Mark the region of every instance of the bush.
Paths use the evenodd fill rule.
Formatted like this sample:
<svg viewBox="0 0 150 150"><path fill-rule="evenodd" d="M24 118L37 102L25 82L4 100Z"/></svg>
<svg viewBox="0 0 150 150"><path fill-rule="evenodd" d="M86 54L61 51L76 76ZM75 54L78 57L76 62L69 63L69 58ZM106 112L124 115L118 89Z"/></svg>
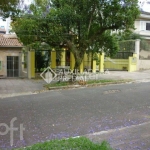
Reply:
<svg viewBox="0 0 150 150"><path fill-rule="evenodd" d="M106 142L105 141L100 144L96 143L94 143L87 138L85 137L81 137L79 138L72 138L60 140L56 140L48 141L43 143L39 143L34 145L33 146L19 149L17 150L112 150L112 149L108 143Z"/></svg>

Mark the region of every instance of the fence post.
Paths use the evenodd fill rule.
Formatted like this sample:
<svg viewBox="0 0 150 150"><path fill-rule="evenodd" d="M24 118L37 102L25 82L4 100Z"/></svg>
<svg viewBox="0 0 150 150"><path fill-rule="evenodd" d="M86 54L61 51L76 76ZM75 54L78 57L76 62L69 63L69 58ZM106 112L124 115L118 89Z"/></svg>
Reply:
<svg viewBox="0 0 150 150"><path fill-rule="evenodd" d="M61 67L65 68L66 64L65 66L66 62L66 51L64 50L62 50L61 55Z"/></svg>
<svg viewBox="0 0 150 150"><path fill-rule="evenodd" d="M137 70L139 70L139 59L140 45L140 39L136 39L135 44L135 53L137 54L136 59L137 57Z"/></svg>
<svg viewBox="0 0 150 150"><path fill-rule="evenodd" d="M129 57L128 62L128 72L131 72L131 67L132 57Z"/></svg>
<svg viewBox="0 0 150 150"><path fill-rule="evenodd" d="M100 57L99 70L100 72L104 72L104 53L100 54L100 55L99 59Z"/></svg>
<svg viewBox="0 0 150 150"><path fill-rule="evenodd" d="M28 50L28 78L30 78L28 79L35 78L35 51L34 50L30 50L29 52Z"/></svg>
<svg viewBox="0 0 150 150"><path fill-rule="evenodd" d="M137 58L137 54L135 54L137 53L133 54L133 58L135 58L135 71L137 71L139 67L138 65L139 63L139 59ZM138 57L139 57L139 56L138 55Z"/></svg>
<svg viewBox="0 0 150 150"><path fill-rule="evenodd" d="M56 68L56 52L57 51L53 50L51 52L51 68L54 69Z"/></svg>
<svg viewBox="0 0 150 150"><path fill-rule="evenodd" d="M70 66L71 72L73 72L75 64L75 60L74 56L72 52L70 52Z"/></svg>
<svg viewBox="0 0 150 150"><path fill-rule="evenodd" d="M92 68L92 72L95 73L96 73L96 60L93 60L92 66L93 64Z"/></svg>
<svg viewBox="0 0 150 150"><path fill-rule="evenodd" d="M129 57L128 72L132 72L137 70L137 54L133 54L133 56L131 57Z"/></svg>

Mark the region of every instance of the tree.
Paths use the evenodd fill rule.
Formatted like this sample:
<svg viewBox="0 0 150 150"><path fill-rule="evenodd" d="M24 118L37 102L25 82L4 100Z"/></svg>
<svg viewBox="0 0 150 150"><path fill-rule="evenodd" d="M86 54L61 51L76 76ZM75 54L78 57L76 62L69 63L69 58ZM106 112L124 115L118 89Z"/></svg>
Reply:
<svg viewBox="0 0 150 150"><path fill-rule="evenodd" d="M129 1L131 0L123 0L125 1L117 0L111 0L107 1L101 0L83 0L79 1L75 0L72 1L68 0L63 1L59 0L53 0L53 4L52 6L57 9L58 17L60 19L63 26L66 26L66 33L68 28L68 33L72 33L69 37L65 39L65 41L70 50L73 52L76 61L75 66L75 68L78 68L83 58L83 56L86 50L91 50L91 47L93 47L92 51L103 51L108 52L108 50L111 55L116 51L117 51L117 42L115 38L111 33L110 31L115 30L126 30L130 28L134 28L134 22L139 13L138 7L137 0ZM75 36L73 36L74 35L79 38L76 44L75 40ZM70 38L70 36L72 36L72 38ZM97 49L96 47L97 44Z"/></svg>
<svg viewBox="0 0 150 150"><path fill-rule="evenodd" d="M16 6L20 6L17 4L19 4L19 0L0 0L0 16L3 16L5 18L9 17L11 14L12 16L19 13L20 11L18 7Z"/></svg>
<svg viewBox="0 0 150 150"><path fill-rule="evenodd" d="M138 7L138 0L91 0L50 0L35 0L35 4L30 7L32 14L28 15L24 15L24 17L31 17L29 18L21 18L14 22L13 27L19 38L26 44L32 44L36 40L40 42L45 42L56 49L56 50L66 45L73 54L75 58L75 69L77 69L81 63L84 57L84 53L88 51L93 53L98 52L105 52L112 56L118 49L117 37L112 34L112 31L121 30L123 31L135 28L134 27L134 22L140 13Z"/></svg>

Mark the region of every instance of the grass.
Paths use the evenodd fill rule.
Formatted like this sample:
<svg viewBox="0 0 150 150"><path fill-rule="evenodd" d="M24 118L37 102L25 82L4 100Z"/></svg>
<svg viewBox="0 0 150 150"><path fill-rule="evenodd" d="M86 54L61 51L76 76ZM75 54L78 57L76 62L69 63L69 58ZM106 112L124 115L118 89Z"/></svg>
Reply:
<svg viewBox="0 0 150 150"><path fill-rule="evenodd" d="M48 87L46 88L51 87L57 87L66 86L70 85L70 83L66 81L64 82L58 82L45 85L45 87Z"/></svg>
<svg viewBox="0 0 150 150"><path fill-rule="evenodd" d="M55 140L49 141L42 143L38 143L29 147L17 149L18 150L113 150L107 142L105 141L100 144L98 143L94 143L87 138L85 137L81 137L77 138L72 138L60 140Z"/></svg>
<svg viewBox="0 0 150 150"><path fill-rule="evenodd" d="M112 83L120 83L133 81L128 79L129 80L118 80L108 79L104 79L102 80L90 80L86 81L86 85L95 84L100 84L103 83L101 84L107 83L105 84L109 83L107 84ZM48 88L55 87L67 86L72 85L76 85L74 84L79 85L78 81L74 82L64 81L62 82L57 82L45 85L44 87Z"/></svg>
<svg viewBox="0 0 150 150"><path fill-rule="evenodd" d="M109 79L111 80L103 79L105 80L88 80L87 83L88 84L103 83L111 83L109 82L113 83L115 82L115 83L119 80L113 80Z"/></svg>

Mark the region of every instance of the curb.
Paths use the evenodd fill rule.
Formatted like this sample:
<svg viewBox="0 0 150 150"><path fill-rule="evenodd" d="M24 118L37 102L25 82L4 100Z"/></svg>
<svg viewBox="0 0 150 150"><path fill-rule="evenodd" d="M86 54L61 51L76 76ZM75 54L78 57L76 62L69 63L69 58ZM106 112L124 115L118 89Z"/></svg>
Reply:
<svg viewBox="0 0 150 150"><path fill-rule="evenodd" d="M20 93L4 94L0 94L0 99L2 99L6 98L19 96L32 95L46 92L51 91L57 90L70 89L84 88L93 87L97 87L111 85L124 84L131 83L135 83L137 82L133 80L131 81L120 81L112 82L102 83L98 83L83 85L74 85L64 86L54 87L50 87L40 90L36 90L32 92L24 92Z"/></svg>
<svg viewBox="0 0 150 150"><path fill-rule="evenodd" d="M83 85L75 85L65 86L53 87L49 87L46 89L51 90L56 90L69 89L80 88L93 87L102 86L109 85L122 84L131 83L135 83L135 81L119 81L121 82L117 81L116 82L112 82L102 83L98 83Z"/></svg>

